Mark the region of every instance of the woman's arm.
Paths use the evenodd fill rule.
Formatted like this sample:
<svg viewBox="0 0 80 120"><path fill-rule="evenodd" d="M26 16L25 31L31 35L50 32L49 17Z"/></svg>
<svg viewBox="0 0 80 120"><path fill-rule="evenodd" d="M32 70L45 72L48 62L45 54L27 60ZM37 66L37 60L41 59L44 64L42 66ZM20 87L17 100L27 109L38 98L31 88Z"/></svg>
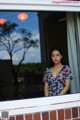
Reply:
<svg viewBox="0 0 80 120"><path fill-rule="evenodd" d="M44 96L48 96L48 92L49 88L48 82L45 82L44 85Z"/></svg>
<svg viewBox="0 0 80 120"><path fill-rule="evenodd" d="M61 92L60 95L65 95L63 94L67 93L68 89L69 91L70 85L70 79L66 79L65 87L64 88Z"/></svg>

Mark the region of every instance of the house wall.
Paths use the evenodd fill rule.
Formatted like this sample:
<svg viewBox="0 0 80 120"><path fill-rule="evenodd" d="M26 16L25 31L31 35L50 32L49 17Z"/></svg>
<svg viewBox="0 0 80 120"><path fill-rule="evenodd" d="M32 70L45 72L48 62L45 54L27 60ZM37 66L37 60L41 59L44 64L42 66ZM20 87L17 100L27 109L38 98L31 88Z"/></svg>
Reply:
<svg viewBox="0 0 80 120"><path fill-rule="evenodd" d="M12 116L11 115L10 120L80 120L80 107L76 106L76 107L65 109L56 110L41 112L36 113L21 115Z"/></svg>
<svg viewBox="0 0 80 120"><path fill-rule="evenodd" d="M70 94L72 95L67 95L52 97L46 97L31 99L20 100L12 101L0 102L0 116L0 120L80 120L80 94ZM2 114L3 114L3 118L7 118L8 117L10 119L1 119L2 118ZM7 114L5 114L6 112ZM7 115L7 117L5 116Z"/></svg>

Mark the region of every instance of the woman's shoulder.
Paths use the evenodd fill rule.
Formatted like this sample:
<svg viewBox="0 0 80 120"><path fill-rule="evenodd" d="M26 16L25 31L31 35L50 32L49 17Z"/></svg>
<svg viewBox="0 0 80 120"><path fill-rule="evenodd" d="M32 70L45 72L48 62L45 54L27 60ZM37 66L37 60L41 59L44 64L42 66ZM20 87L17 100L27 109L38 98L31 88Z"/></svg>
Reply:
<svg viewBox="0 0 80 120"><path fill-rule="evenodd" d="M44 71L46 73L50 73L51 72L51 68L50 67L46 67Z"/></svg>
<svg viewBox="0 0 80 120"><path fill-rule="evenodd" d="M49 71L50 69L50 67L46 67L44 71Z"/></svg>
<svg viewBox="0 0 80 120"><path fill-rule="evenodd" d="M66 65L64 65L65 70L68 71L66 70L70 71L71 71L71 70L70 66Z"/></svg>
<svg viewBox="0 0 80 120"><path fill-rule="evenodd" d="M67 68L70 69L70 66L68 65L64 65L66 69Z"/></svg>

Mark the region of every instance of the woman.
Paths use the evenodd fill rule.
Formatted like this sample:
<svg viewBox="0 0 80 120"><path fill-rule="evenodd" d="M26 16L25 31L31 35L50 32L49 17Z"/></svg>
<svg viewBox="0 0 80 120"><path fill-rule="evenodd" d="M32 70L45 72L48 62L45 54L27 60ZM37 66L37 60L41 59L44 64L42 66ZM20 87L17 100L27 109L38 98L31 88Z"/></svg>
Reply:
<svg viewBox="0 0 80 120"><path fill-rule="evenodd" d="M45 70L43 79L44 83L44 95L46 96L50 96L63 95L67 93L70 87L70 81L73 77L72 76L71 71L69 67L70 66L64 65L62 64L62 60L63 56L62 52L60 48L53 48L51 51L51 52L50 56L53 64L52 67L48 68L45 69L47 70Z"/></svg>

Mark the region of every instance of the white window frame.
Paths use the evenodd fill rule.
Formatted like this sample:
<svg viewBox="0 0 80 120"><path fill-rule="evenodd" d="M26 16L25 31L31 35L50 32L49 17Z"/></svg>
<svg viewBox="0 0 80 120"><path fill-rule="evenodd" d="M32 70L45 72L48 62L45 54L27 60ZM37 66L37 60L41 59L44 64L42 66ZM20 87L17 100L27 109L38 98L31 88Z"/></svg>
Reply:
<svg viewBox="0 0 80 120"><path fill-rule="evenodd" d="M76 1L64 0L11 0L13 1L9 0L0 0L0 10L30 10L37 11L35 10L39 11L37 10L42 11L42 10L45 11L43 10L48 11L46 10L51 11L72 11L76 12L80 11L80 1Z"/></svg>

